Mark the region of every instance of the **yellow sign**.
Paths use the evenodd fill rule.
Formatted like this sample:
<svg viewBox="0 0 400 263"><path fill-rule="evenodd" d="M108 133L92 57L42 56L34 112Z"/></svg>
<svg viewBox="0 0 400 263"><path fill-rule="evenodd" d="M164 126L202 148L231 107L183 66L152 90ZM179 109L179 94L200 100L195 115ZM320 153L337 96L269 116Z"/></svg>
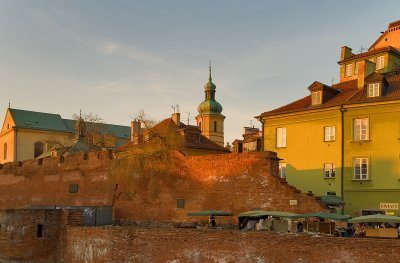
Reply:
<svg viewBox="0 0 400 263"><path fill-rule="evenodd" d="M380 203L380 209L385 210L399 210L399 203Z"/></svg>
<svg viewBox="0 0 400 263"><path fill-rule="evenodd" d="M390 211L386 211L385 214L386 215L390 216L394 216L395 214L396 213L392 211L388 212Z"/></svg>
<svg viewBox="0 0 400 263"><path fill-rule="evenodd" d="M290 200L289 204L293 206L296 205L297 205L297 200Z"/></svg>

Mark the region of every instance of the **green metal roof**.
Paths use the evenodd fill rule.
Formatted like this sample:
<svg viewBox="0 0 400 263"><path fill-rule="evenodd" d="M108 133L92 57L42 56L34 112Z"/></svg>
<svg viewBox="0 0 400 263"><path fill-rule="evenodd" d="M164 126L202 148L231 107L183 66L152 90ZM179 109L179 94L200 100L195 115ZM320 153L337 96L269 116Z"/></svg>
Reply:
<svg viewBox="0 0 400 263"><path fill-rule="evenodd" d="M63 132L69 132L64 123L63 120L59 114L54 114L38 112L30 111L15 109L10 108L9 111L14 121L17 128L23 128L43 130Z"/></svg>
<svg viewBox="0 0 400 263"><path fill-rule="evenodd" d="M16 128L23 128L39 130L43 130L60 132L73 133L75 132L75 120L67 119L62 119L59 114L55 114L38 112L15 109L10 108L9 111L15 123ZM100 133L105 134L113 134L116 138L125 139L130 139L130 127L128 126L115 125L111 124L99 123L99 129ZM86 124L90 126L91 122Z"/></svg>

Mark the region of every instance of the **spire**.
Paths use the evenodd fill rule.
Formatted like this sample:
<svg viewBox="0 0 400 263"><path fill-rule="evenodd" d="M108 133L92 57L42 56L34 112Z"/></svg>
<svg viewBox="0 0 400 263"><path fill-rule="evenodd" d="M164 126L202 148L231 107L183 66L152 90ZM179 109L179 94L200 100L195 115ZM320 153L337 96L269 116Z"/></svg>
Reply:
<svg viewBox="0 0 400 263"><path fill-rule="evenodd" d="M10 108L10 100L9 98L8 108Z"/></svg>
<svg viewBox="0 0 400 263"><path fill-rule="evenodd" d="M80 114L76 124L76 135L77 139L85 137L86 129L84 120L82 118L82 110L80 110Z"/></svg>
<svg viewBox="0 0 400 263"><path fill-rule="evenodd" d="M209 61L209 82L213 81L212 80L211 67L211 61Z"/></svg>

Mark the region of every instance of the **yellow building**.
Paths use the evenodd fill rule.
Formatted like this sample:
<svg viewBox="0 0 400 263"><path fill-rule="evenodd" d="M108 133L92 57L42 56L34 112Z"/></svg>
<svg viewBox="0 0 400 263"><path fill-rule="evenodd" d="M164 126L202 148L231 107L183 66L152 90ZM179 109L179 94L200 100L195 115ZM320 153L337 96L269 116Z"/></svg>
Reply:
<svg viewBox="0 0 400 263"><path fill-rule="evenodd" d="M354 55L348 47L342 47L339 64L340 70L340 83L331 86L315 82L308 87L309 95L301 99L279 108L263 113L257 117L263 125L263 149L277 152L279 157L283 159L280 163L280 175L303 192L311 192L318 196L327 196L334 195L344 198L344 213L355 215L379 212L393 214L397 214L400 200L400 69L400 20L390 24L387 29L366 52ZM339 203L328 203L328 205L339 205Z"/></svg>
<svg viewBox="0 0 400 263"><path fill-rule="evenodd" d="M58 142L62 143L71 140L75 135L75 120L63 119L60 115L56 114L38 112L16 109L8 108L4 120L0 135L0 163L3 163L35 158L41 155L46 151L50 149L52 142ZM112 149L121 145L130 140L130 127L121 126L117 125L88 123L87 125L99 125L98 134L93 134L91 140L96 144L104 148Z"/></svg>

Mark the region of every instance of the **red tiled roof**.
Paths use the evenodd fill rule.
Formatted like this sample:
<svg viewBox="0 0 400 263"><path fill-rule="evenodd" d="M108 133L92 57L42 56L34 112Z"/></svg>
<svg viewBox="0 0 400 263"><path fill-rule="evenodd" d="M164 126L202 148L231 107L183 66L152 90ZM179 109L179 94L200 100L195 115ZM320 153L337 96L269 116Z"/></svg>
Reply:
<svg viewBox="0 0 400 263"><path fill-rule="evenodd" d="M261 116L268 115L273 115L277 114L282 113L297 111L301 110L312 109L320 107L324 107L342 104L348 100L353 94L357 92L357 80L353 80L344 82L333 85L331 88L340 91L339 93L330 99L322 105L311 105L311 96L309 95L301 99L278 108L267 112L262 113Z"/></svg>
<svg viewBox="0 0 400 263"><path fill-rule="evenodd" d="M395 72L384 75L388 84L382 96L373 98L368 98L367 95L366 88L358 89L357 86L357 80L353 80L336 84L331 87L341 92L339 93L321 105L311 105L311 95L307 96L301 99L281 107L267 112L262 113L259 117L299 111L305 110L322 108L332 106L344 104L363 103L368 102L383 101L387 101L391 100L400 99L400 70Z"/></svg>
<svg viewBox="0 0 400 263"><path fill-rule="evenodd" d="M387 52L387 51L391 52L400 56L400 51L395 48L391 46L386 46L388 47L384 47L376 49L370 49L369 51L351 56L340 61L338 61L339 64L358 59L365 57L371 56L371 55L383 52Z"/></svg>
<svg viewBox="0 0 400 263"><path fill-rule="evenodd" d="M385 76L385 77L388 83L388 86L384 92L383 96L376 97L370 98L367 95L367 89L362 89L357 91L349 100L350 103L367 102L380 101L384 101L396 99L400 99L400 74L396 75L389 75L389 74Z"/></svg>
<svg viewBox="0 0 400 263"><path fill-rule="evenodd" d="M199 135L198 139L195 139L194 136L185 136L185 147L194 149L198 149L214 151L228 152L230 151L210 140L201 134L201 132L197 126L187 125L180 123L179 128L171 118L167 118L157 124L153 127L151 129L152 132L161 136L165 136L170 131L178 132L179 129L199 130ZM142 147L151 143L151 142L147 142L140 144L134 144L133 142L129 142L115 150L117 152L128 150L133 147Z"/></svg>

